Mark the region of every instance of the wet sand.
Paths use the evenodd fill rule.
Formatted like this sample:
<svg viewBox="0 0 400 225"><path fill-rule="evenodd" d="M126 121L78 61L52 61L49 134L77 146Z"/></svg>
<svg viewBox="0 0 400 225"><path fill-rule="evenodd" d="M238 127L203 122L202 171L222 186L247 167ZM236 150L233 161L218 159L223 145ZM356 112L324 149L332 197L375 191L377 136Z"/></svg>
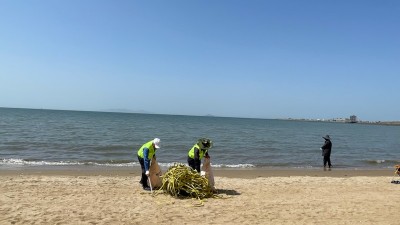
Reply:
<svg viewBox="0 0 400 225"><path fill-rule="evenodd" d="M339 169L335 168L329 169L320 168L306 169L287 168L283 169L261 168L234 169L226 168L213 168L214 174L216 176L231 178L246 178L251 179L259 177L281 177L300 176L323 177L341 177L364 176L389 176L393 175L394 170L388 169ZM51 176L56 175L94 176L98 175L107 176L140 176L140 168L136 167L131 168L127 167L115 168L117 167L98 167L94 166L62 167L58 166L53 168L31 167L26 167L7 169L0 169L0 175L47 175ZM160 168L165 172L168 168Z"/></svg>

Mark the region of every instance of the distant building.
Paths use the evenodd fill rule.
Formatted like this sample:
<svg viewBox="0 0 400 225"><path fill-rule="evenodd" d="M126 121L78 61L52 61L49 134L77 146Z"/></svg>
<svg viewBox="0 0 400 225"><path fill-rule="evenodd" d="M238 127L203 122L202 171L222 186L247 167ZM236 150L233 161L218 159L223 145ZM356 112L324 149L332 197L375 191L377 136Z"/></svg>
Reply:
<svg viewBox="0 0 400 225"><path fill-rule="evenodd" d="M350 123L357 123L358 121L357 120L357 116L353 115L351 115L350 118Z"/></svg>
<svg viewBox="0 0 400 225"><path fill-rule="evenodd" d="M343 118L335 118L331 120L334 122L345 122L349 119Z"/></svg>

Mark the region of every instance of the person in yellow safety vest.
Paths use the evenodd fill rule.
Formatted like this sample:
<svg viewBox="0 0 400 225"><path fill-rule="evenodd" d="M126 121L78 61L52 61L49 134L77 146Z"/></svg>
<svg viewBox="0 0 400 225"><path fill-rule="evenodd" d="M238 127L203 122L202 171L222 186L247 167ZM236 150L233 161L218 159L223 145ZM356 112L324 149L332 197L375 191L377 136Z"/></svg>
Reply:
<svg viewBox="0 0 400 225"><path fill-rule="evenodd" d="M212 142L210 139L204 138L200 138L197 143L189 150L188 155L188 163L190 167L200 173L200 169L201 161L203 157L209 158L208 150L212 147Z"/></svg>
<svg viewBox="0 0 400 225"><path fill-rule="evenodd" d="M142 146L138 151L137 156L138 154L138 159L141 166L142 173L140 183L141 183L144 190L150 190L150 188L147 182L149 174L150 162L153 158L156 158L155 154L156 150L160 148L160 139L158 138L154 138L154 139L142 145Z"/></svg>

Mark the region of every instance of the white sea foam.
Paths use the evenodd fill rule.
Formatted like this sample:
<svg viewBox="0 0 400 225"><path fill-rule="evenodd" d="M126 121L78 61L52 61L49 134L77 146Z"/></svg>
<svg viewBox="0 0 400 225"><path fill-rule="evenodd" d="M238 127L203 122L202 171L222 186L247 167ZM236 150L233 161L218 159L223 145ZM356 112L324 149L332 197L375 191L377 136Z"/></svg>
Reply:
<svg viewBox="0 0 400 225"><path fill-rule="evenodd" d="M52 165L56 166L75 165L84 165L84 163L79 162L75 162L61 161L57 162L39 161L28 161L21 159L2 159L0 162L0 164L7 165L24 165L43 166L52 166Z"/></svg>
<svg viewBox="0 0 400 225"><path fill-rule="evenodd" d="M255 165L251 164L245 164L229 165L222 164L218 164L216 165L212 165L213 167L224 168L251 168L256 167Z"/></svg>
<svg viewBox="0 0 400 225"><path fill-rule="evenodd" d="M0 161L0 165L8 165L13 166L11 165L16 165L21 166L19 165L36 166L81 166L85 165L102 166L119 167L123 167L138 166L139 164L138 162L120 163L106 163L90 162L86 162L66 161L59 161L55 162L43 161L28 161L21 159L3 159Z"/></svg>

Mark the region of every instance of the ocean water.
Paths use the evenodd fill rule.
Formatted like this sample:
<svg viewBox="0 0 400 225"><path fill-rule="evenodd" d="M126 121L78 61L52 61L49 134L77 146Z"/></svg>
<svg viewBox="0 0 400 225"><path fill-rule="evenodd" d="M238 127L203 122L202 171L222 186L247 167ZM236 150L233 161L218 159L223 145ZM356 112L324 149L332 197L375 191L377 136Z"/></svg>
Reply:
<svg viewBox="0 0 400 225"><path fill-rule="evenodd" d="M400 126L385 126L358 124L258 119L145 114L51 110L0 108L0 168L44 166L50 168L61 166L69 166L138 167L137 152L142 144L156 137L161 138L161 147L156 153L157 159L162 166L167 167L176 163L187 163L187 152L200 137L207 137L214 141L214 145L210 152L213 167L232 168L251 168L255 167L278 168L318 168L322 166L321 146L324 142L323 136L327 134L331 135L333 146L331 160L335 168L391 168L400 162Z"/></svg>

